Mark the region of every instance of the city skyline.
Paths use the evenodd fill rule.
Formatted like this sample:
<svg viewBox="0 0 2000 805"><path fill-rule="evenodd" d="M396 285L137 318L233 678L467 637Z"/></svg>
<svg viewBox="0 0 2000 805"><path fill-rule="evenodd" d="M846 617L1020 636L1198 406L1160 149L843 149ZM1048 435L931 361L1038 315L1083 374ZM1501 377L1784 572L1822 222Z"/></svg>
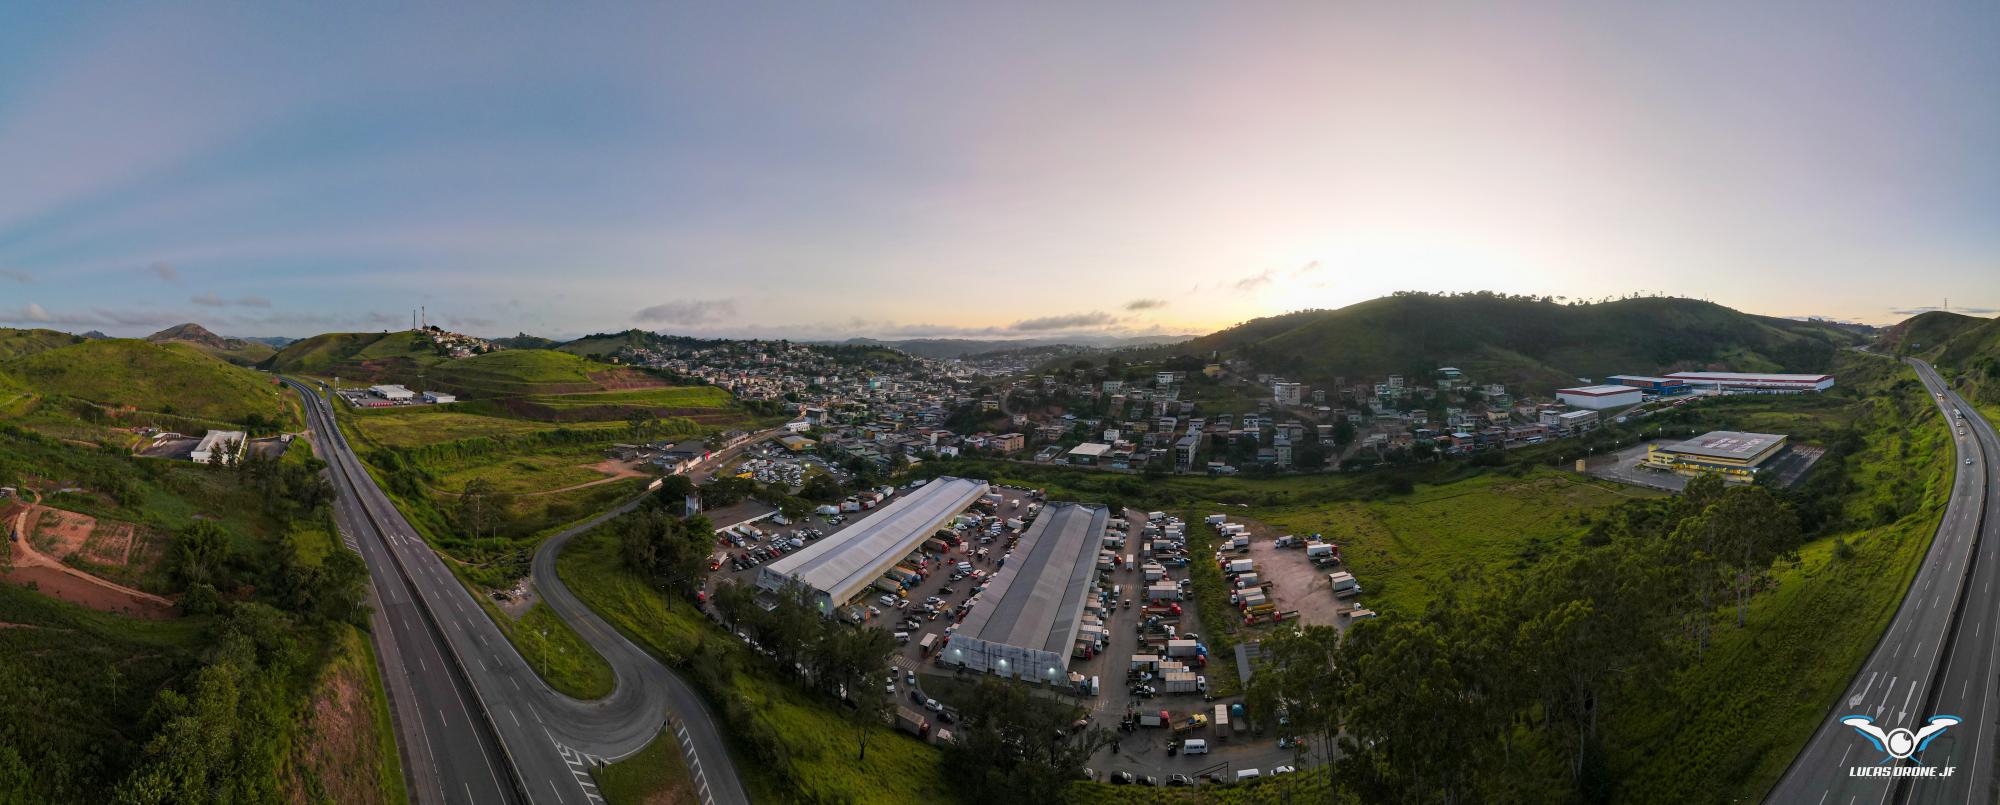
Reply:
<svg viewBox="0 0 2000 805"><path fill-rule="evenodd" d="M1595 298L1646 292L1703 298L1753 313L1889 323L1944 303L1976 316L1995 313L2000 112L1986 97L2000 70L2000 11L1976 6L1926 11L1708 4L1658 8L1207 8L1202 6L978 9L629 9L553 14L515 5L471 19L436 10L104 6L11 9L0 34L0 324L138 335L187 320L243 337L397 328L422 304L435 322L466 332L562 337L629 327L711 336L1008 338L1200 333L1300 308L1333 308L1400 290L1475 291Z"/></svg>

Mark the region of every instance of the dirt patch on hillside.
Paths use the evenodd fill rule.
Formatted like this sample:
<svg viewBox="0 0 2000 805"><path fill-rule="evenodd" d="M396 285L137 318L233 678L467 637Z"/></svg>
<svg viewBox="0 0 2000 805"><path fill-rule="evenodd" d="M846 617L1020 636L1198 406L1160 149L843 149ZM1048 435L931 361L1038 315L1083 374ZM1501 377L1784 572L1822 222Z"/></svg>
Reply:
<svg viewBox="0 0 2000 805"><path fill-rule="evenodd" d="M0 582L20 586L50 597L96 610L145 619L165 619L176 615L172 602L163 603L151 597L144 597L90 580L80 572L44 565L17 566L0 573ZM19 565L19 555L13 559Z"/></svg>
<svg viewBox="0 0 2000 805"><path fill-rule="evenodd" d="M606 390L617 391L664 387L672 384L658 377L637 370L622 368L590 373L591 379Z"/></svg>
<svg viewBox="0 0 2000 805"><path fill-rule="evenodd" d="M362 663L369 662L365 654L351 654L332 666L316 687L301 742L295 746L286 781L287 801L302 804L321 802L356 803L386 803L377 770L379 737L370 694L371 682Z"/></svg>
<svg viewBox="0 0 2000 805"><path fill-rule="evenodd" d="M35 506L30 508L28 519L30 524L28 537L35 549L58 558L68 557L83 547L96 527L96 519L90 516L56 509Z"/></svg>
<svg viewBox="0 0 2000 805"><path fill-rule="evenodd" d="M20 537L6 542L6 561L0 564L0 582L25 587L52 597L94 609L135 617L157 619L176 615L174 602L161 596L145 593L67 565L62 561L87 545L98 521L85 515L34 505L22 507L8 507L12 517L5 521L5 528ZM125 528L119 552L129 557L131 542L137 530L129 524L113 524ZM39 548L44 544L55 546L46 553ZM106 545L119 541L115 535ZM50 524L46 535L42 525Z"/></svg>

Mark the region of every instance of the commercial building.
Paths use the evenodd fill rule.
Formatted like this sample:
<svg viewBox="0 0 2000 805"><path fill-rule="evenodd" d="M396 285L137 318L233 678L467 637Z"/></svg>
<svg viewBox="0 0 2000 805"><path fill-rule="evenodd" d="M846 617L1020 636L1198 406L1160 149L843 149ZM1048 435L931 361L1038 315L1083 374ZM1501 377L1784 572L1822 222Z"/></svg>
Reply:
<svg viewBox="0 0 2000 805"><path fill-rule="evenodd" d="M402 385L390 384L370 386L369 392L377 397L394 402L406 402L415 399L415 393Z"/></svg>
<svg viewBox="0 0 2000 805"><path fill-rule="evenodd" d="M818 443L814 440L801 435L791 434L778 439L779 443L788 450L794 452L802 452L812 448Z"/></svg>
<svg viewBox="0 0 2000 805"><path fill-rule="evenodd" d="M1611 383L1640 389L1642 393L1651 395L1672 396L1688 393L1689 389L1685 381L1671 378L1629 375L1614 375L1606 379Z"/></svg>
<svg viewBox="0 0 2000 805"><path fill-rule="evenodd" d="M1682 381L1695 390L1706 390L1721 393L1797 393L1826 391L1835 385L1835 376L1822 374L1797 374L1710 372L1672 372L1663 377Z"/></svg>
<svg viewBox="0 0 2000 805"><path fill-rule="evenodd" d="M200 463L231 463L242 455L248 440L247 433L240 431L209 430L205 433L190 455L191 460Z"/></svg>
<svg viewBox="0 0 2000 805"><path fill-rule="evenodd" d="M829 614L859 596L888 571L912 553L927 538L988 492L987 482L946 476L907 492L860 521L761 568L756 582L760 588L776 591L794 579L810 590L822 614Z"/></svg>
<svg viewBox="0 0 2000 805"><path fill-rule="evenodd" d="M1053 502L1044 510L1024 535L1011 560L996 575L948 643L944 653L945 664L1043 684L1066 681L1067 663L1075 648L1088 596L1095 585L1096 563L1110 514L1103 506Z"/></svg>
<svg viewBox="0 0 2000 805"><path fill-rule="evenodd" d="M1786 435L1727 431L1714 431L1679 443L1649 446L1645 466L1689 476L1707 473L1722 474L1726 480L1750 481L1774 457L1783 451L1787 443Z"/></svg>
<svg viewBox="0 0 2000 805"><path fill-rule="evenodd" d="M1110 445L1099 443L1084 443L1072 448L1067 454L1069 464L1094 465L1100 463L1111 450Z"/></svg>
<svg viewBox="0 0 2000 805"><path fill-rule="evenodd" d="M422 401L433 404L441 404L452 403L456 401L455 395L433 391L426 391L421 395Z"/></svg>
<svg viewBox="0 0 2000 805"><path fill-rule="evenodd" d="M1593 385L1589 386L1560 389L1556 392L1557 399L1564 404L1577 408L1592 410L1601 410L1624 407L1639 404L1644 396L1638 388L1624 385Z"/></svg>

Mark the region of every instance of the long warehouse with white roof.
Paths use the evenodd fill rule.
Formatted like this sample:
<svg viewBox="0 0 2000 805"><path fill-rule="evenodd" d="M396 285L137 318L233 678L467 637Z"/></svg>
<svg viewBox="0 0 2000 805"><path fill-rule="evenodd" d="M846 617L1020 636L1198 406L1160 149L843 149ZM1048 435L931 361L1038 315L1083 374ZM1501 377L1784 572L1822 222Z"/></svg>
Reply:
<svg viewBox="0 0 2000 805"><path fill-rule="evenodd" d="M1024 535L1022 546L981 595L979 605L966 617L944 651L944 663L1031 681L1051 683L1066 679L1064 672L1078 636L1086 600L1093 584L1098 556L1110 514L1104 506L1054 502L1047 507Z"/></svg>
<svg viewBox="0 0 2000 805"><path fill-rule="evenodd" d="M794 578L814 592L821 614L831 614L834 607L847 604L919 547L923 541L988 492L987 482L942 476L895 499L861 521L761 568L756 582L760 588L776 591Z"/></svg>

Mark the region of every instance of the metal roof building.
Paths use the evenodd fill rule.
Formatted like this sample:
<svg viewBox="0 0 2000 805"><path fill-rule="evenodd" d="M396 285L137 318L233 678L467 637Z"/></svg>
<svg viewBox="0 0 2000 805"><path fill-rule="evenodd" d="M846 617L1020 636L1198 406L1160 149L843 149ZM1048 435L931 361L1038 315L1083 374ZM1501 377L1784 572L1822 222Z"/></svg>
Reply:
<svg viewBox="0 0 2000 805"><path fill-rule="evenodd" d="M987 482L946 476L904 494L861 521L761 568L756 582L761 589L776 590L795 578L815 593L822 614L831 614L834 607L847 604L917 548L924 540L988 492Z"/></svg>
<svg viewBox="0 0 2000 805"><path fill-rule="evenodd" d="M962 665L968 669L1039 682L1066 681L1065 671L1077 638L1086 601L1094 584L1097 558L1110 517L1106 507L1071 503L1051 503L1023 536L1024 545L998 574L946 646L945 663Z"/></svg>
<svg viewBox="0 0 2000 805"><path fill-rule="evenodd" d="M1765 463L1786 447L1787 436L1778 434L1714 431L1679 443L1649 446L1646 462L1650 466L1683 474L1718 473L1732 479L1747 480L1754 477Z"/></svg>
<svg viewBox="0 0 2000 805"><path fill-rule="evenodd" d="M1810 391L1825 391L1835 384L1835 376L1822 374L1795 374L1716 372L1675 372L1664 375L1669 379L1680 380L1692 386L1723 391L1774 393L1796 393Z"/></svg>
<svg viewBox="0 0 2000 805"><path fill-rule="evenodd" d="M1638 388L1622 385L1593 385L1589 386L1559 389L1555 394L1560 402L1578 408L1597 410L1635 405L1641 402L1643 396Z"/></svg>

